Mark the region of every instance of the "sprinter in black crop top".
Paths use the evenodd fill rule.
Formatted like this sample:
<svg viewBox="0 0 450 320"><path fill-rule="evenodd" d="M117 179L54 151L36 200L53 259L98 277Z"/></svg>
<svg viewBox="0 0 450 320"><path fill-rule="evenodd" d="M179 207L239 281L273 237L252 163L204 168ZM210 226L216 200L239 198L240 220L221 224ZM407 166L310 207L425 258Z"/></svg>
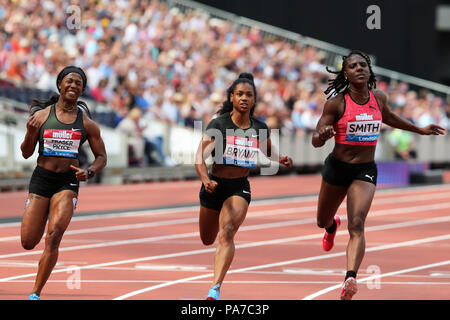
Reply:
<svg viewBox="0 0 450 320"><path fill-rule="evenodd" d="M270 132L266 124L250 116L250 127L242 129L235 124L232 119L231 112L227 112L210 121L206 129L206 135L213 137L220 132L221 140L215 140L215 147L211 154L214 159L214 164L224 164L238 167L249 168L255 166L258 159L261 144L268 140ZM223 147L216 152L221 142Z"/></svg>
<svg viewBox="0 0 450 320"><path fill-rule="evenodd" d="M218 233L220 234L215 255L214 277L213 282L206 299L211 300L219 300L220 287L231 263L234 255L234 237L246 215L251 198L250 184L247 178L251 167L256 165L260 152L271 156L272 147L268 127L262 122L252 117L255 106L257 93L251 74L243 73L233 83L227 91L227 99L219 112L219 116L211 121L208 125L197 152L195 167L202 182L200 193L200 214L199 218L200 234L203 244L208 245L213 244ZM290 168L293 160L286 156L275 160ZM208 175L205 159L211 154L214 160Z"/></svg>
<svg viewBox="0 0 450 320"><path fill-rule="evenodd" d="M86 86L87 81L85 73L79 68L70 66L63 69L58 75L56 84L60 94L55 94L48 101L33 100L30 109L31 115L27 123L27 131L21 147L23 158L30 158L39 142L39 154L36 167L30 180L28 197L21 227L21 242L24 249L31 250L39 243L43 235L47 219L49 221L45 241L45 248L39 263L38 271L34 287L29 297L30 300L39 300L41 291L50 275L57 261L58 249L63 235L70 221L76 206L80 181L85 181L100 171L105 167L107 159L104 143L100 135L99 126L91 119L86 104L78 100ZM79 168L78 156L81 146L87 139L95 159L86 170Z"/></svg>
<svg viewBox="0 0 450 320"><path fill-rule="evenodd" d="M40 128L39 137L39 155L50 157L70 158L77 159L81 148L86 139L86 131L84 125L83 112L79 107L75 121L71 123L64 123L59 120L56 114L56 104L54 104L50 107L50 111L47 119Z"/></svg>

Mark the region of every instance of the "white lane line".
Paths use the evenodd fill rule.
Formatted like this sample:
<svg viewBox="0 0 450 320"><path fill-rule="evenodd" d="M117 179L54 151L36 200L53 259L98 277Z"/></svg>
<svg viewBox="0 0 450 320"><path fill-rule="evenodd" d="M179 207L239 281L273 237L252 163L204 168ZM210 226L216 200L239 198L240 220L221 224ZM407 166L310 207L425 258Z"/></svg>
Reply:
<svg viewBox="0 0 450 320"><path fill-rule="evenodd" d="M450 278L450 272L448 271L433 271L435 272L430 272L430 277L437 277Z"/></svg>
<svg viewBox="0 0 450 320"><path fill-rule="evenodd" d="M119 231L135 229L154 227L164 226L171 225L177 225L181 224L197 222L199 218L186 218L182 219L173 219L169 220L144 223L126 224L103 227L99 227L87 228L72 230L67 230L63 235L72 235L93 233L104 232ZM20 236L12 236L8 237L4 237L0 238L0 242L5 241L16 241L20 239Z"/></svg>
<svg viewBox="0 0 450 320"><path fill-rule="evenodd" d="M194 205L187 205L174 208L149 209L147 210L130 210L113 213L94 214L86 216L75 214L71 220L71 222L95 220L99 219L114 218L144 217L159 216L159 215L183 213L198 213L199 208L199 204ZM305 202L314 201L318 196L298 196L300 197L288 198L281 198L257 200L253 200L251 208L276 204L302 203ZM21 222L12 222L10 223L1 223L0 228L5 227L9 227L20 226Z"/></svg>
<svg viewBox="0 0 450 320"><path fill-rule="evenodd" d="M285 261L274 263L241 268L233 270L229 270L226 274L237 273L247 271L281 266L290 264L308 262L343 256L347 253L345 251L337 253L298 259ZM412 246L420 244L446 240L450 239L450 234L445 235L402 242L378 246L366 249L366 253L408 246ZM147 292L181 283L184 283L192 280L196 280L211 277L215 274L209 273L207 274L184 278L162 284L149 287L128 293L115 298L112 300L122 300ZM439 264L428 265L431 267L439 266ZM376 279L373 277L369 277L365 279ZM446 262L450 264L450 260Z"/></svg>
<svg viewBox="0 0 450 320"><path fill-rule="evenodd" d="M59 252L108 247L114 246L138 244L166 240L171 240L198 236L199 232L193 232L191 233L187 233L145 238L122 240L105 242L85 245L80 245L60 248ZM407 207L375 211L371 213L371 216L376 216L396 214L401 214L438 209L450 208L450 202L423 206ZM246 231L282 227L305 224L314 223L315 219L304 219L281 222L262 224L250 226L242 226L239 231ZM444 222L448 221L448 217L439 217L436 218L413 221L409 221L393 225L406 226L410 226L429 222L430 223L435 223L434 221ZM35 251L30 251L15 253L0 255L0 259L14 257L35 255L43 253L43 250L37 250ZM384 230L385 226L373 227L366 228L366 230L370 230L370 228L382 228L379 230ZM291 209L289 210L299 211L299 209ZM344 216L341 220L345 220Z"/></svg>
<svg viewBox="0 0 450 320"><path fill-rule="evenodd" d="M226 282L227 285L232 284L286 284L290 285L293 284L335 284L336 281L299 281L297 280L287 281L273 280L275 281L267 280L260 281L244 280L237 280L235 281L231 280ZM110 283L117 284L140 283L167 283L171 280L154 280L142 279L140 280L79 280L80 283ZM438 286L446 285L450 285L450 282L445 282L407 281L403 282L395 281L383 281L383 285L440 285ZM211 282L210 280L199 280L195 281L190 281L186 283L193 284L207 284ZM34 280L11 280L10 283L34 283ZM48 280L47 283L67 283L67 280Z"/></svg>
<svg viewBox="0 0 450 320"><path fill-rule="evenodd" d="M88 269L92 269L113 266L122 264L143 262L144 261L150 261L180 257L215 252L216 248L209 248L205 249L201 249L153 256L130 259L87 265L75 268L71 267L63 269L55 270L51 273L67 272L75 270ZM302 236L292 237L277 239L253 242L235 245L236 249L244 248L248 248L269 245L273 245L291 242L315 239L320 239L323 237L323 233L318 233ZM411 221L406 224L404 223L397 223L384 225L385 230L397 228L398 226L402 227L420 225L426 224L427 222L432 223L441 222L435 219L442 219L443 218L434 218L430 219L427 219L415 221ZM12 280L36 276L35 272L30 274L19 275L0 279L0 282L6 282ZM341 235L346 233L346 231L340 231L336 234ZM366 232L371 232L371 227L366 228ZM380 225L375 227L379 230ZM173 235L174 238L177 235ZM335 257L331 255L330 257Z"/></svg>
<svg viewBox="0 0 450 320"><path fill-rule="evenodd" d="M158 226L169 225L173 225L185 223L197 222L198 218L173 219L164 221L158 221L154 222L119 225L104 227L85 228L81 229L71 230L70 229L65 232L65 235L83 234L89 233L115 231L135 229ZM380 204L403 203L408 203L412 201L425 201L443 199L448 199L448 193L435 193L437 194L425 195L419 195L409 196L390 198L374 199L372 207ZM300 207L253 211L251 208L246 218L251 218L265 216L272 216L284 214L298 213L311 212L315 212L317 208L316 206L304 206ZM152 213L156 215L162 214L177 213L181 210L181 212L185 212L187 207L179 208L173 211L167 210L160 211L158 210L145 212L148 217ZM16 241L20 239L20 236L0 237L0 241ZM377 215L377 211L373 210L370 214L372 216ZM343 203L340 209L345 209L347 204ZM277 203L283 202L285 201L281 200ZM130 212L125 212L122 214L127 214ZM143 214L143 212L139 212L139 214Z"/></svg>
<svg viewBox="0 0 450 320"><path fill-rule="evenodd" d="M431 264L423 265L411 268L396 271L378 275L375 275L360 279L358 279L358 283L360 283L382 278L384 277L393 276L400 274L412 272L431 268L436 267L442 266L450 264L450 260L440 262ZM311 300L328 292L341 288L342 284L343 283L339 283L339 284L332 286L314 293L303 298L302 300Z"/></svg>
<svg viewBox="0 0 450 320"><path fill-rule="evenodd" d="M115 246L137 244L168 240L187 238L199 236L199 232L192 232L188 233L176 234L152 237L133 239L113 241L91 244L59 248L59 252L79 250L84 249L101 248ZM245 231L265 229L275 228L305 224L310 224L316 220L314 219L303 219L299 220L293 220L281 222L269 223L247 226L242 226L239 231ZM0 259L23 256L42 254L44 250L38 250L34 251L30 251L15 253L0 255ZM198 219L194 220L198 222Z"/></svg>
<svg viewBox="0 0 450 320"><path fill-rule="evenodd" d="M377 190L373 204L379 204L397 202L405 202L417 200L421 200L445 198L450 190L449 185L442 185L437 187L435 186L411 187L382 190ZM142 210L131 210L114 213L104 214L96 214L87 216L79 215L76 212L71 222L111 218L143 217L152 216L157 216L167 214L173 214L185 212L197 212L199 208L199 205L190 205L174 208L169 208ZM252 208L256 206L261 206L284 203L284 204L293 203L302 203L317 200L317 195L312 195L310 196L301 196L284 199L283 198L275 199L260 200L256 199L252 201ZM20 226L20 222L13 222L11 223L0 223L0 228L7 227L15 227ZM437 191L441 191L442 192L426 195L422 195L423 191ZM408 196L400 197L394 197L399 194L405 194ZM345 208L345 203L340 207ZM384 196L394 196L392 197L382 197ZM407 195L412 194L412 196Z"/></svg>
<svg viewBox="0 0 450 320"><path fill-rule="evenodd" d="M171 220L142 223L119 225L104 227L86 228L66 231L65 235L84 234L89 233L115 231L136 229L141 228L169 225L175 225L179 224L197 222L198 218L186 218L184 219L171 219ZM316 210L316 206L302 206L304 207L286 208L269 210L249 211L247 218L251 218L263 216L273 216L283 214L313 212ZM443 198L449 198L447 193L432 194L434 195L409 196L403 197L374 200L373 206L380 204L397 203L426 200L435 200ZM16 241L20 239L20 236L12 236L0 238L0 241ZM429 209L437 209L445 207L446 203L441 204L435 204L434 207L429 207ZM374 210L369 213L371 217L379 215L380 210ZM392 211L392 214L401 213L403 208L409 208L407 207L403 207L391 210L398 210L396 211ZM346 207L344 202L341 207L343 209ZM418 206L418 208L422 208L422 206ZM164 214L169 212L164 211Z"/></svg>
<svg viewBox="0 0 450 320"><path fill-rule="evenodd" d="M136 264L135 266L135 270L143 270L164 271L203 271L203 272L209 268L206 266L184 265L164 265L146 264L142 263L140 264Z"/></svg>
<svg viewBox="0 0 450 320"><path fill-rule="evenodd" d="M123 225L117 225L105 227L101 227L87 228L72 230L67 230L64 235L84 234L89 233L104 232L126 230L143 228L150 227L157 227L167 225L176 225L188 223L198 223L198 217L193 218L173 219L168 220L143 223L129 224ZM276 215L294 213L306 212L310 212L317 208L314 206L309 206L309 207L277 209L267 210L254 211L248 214L247 218L250 219L255 217ZM6 241L19 240L21 236L12 236L0 238L0 241ZM309 219L308 222L315 221L315 219Z"/></svg>

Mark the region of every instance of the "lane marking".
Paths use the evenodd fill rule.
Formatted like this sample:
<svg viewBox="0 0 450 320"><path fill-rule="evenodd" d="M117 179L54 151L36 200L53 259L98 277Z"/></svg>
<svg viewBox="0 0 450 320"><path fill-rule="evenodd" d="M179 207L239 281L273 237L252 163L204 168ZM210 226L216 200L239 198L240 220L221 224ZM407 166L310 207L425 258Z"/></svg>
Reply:
<svg viewBox="0 0 450 320"><path fill-rule="evenodd" d="M154 216L176 213L189 212L198 212L199 204L189 205L172 208L165 208L142 210L143 209L130 210L112 213L102 213L85 216L81 212L80 215L75 214L71 222L84 221L109 218L124 218L131 217ZM386 189L377 190L374 200L374 204L381 200L379 196L380 195L394 196L391 198L386 197L386 199L398 199L402 202L401 198L396 198L396 194L414 194L418 193L418 195L410 197L412 200L417 199L433 199L435 193L427 195L422 194L424 190L432 191L437 190L442 191L441 195L445 198L450 190L449 185L441 185L439 186L425 186L421 188L417 187L411 187L391 189L386 190ZM284 204L295 203L300 203L317 200L318 195L295 196L288 198L258 199L252 200L252 207L284 203ZM0 228L5 227L9 227L20 226L20 222L11 222L9 223L0 223ZM345 203L340 207L345 208ZM404 201L409 202L406 198Z"/></svg>
<svg viewBox="0 0 450 320"><path fill-rule="evenodd" d="M296 263L300 263L320 260L347 255L345 251L336 253L291 260L242 268L227 271L227 274L237 273L250 270L254 270L281 266ZM366 249L366 253L402 247L411 246L450 239L450 234L420 239L378 246ZM115 298L112 300L122 300L147 292L166 287L193 280L196 280L215 276L213 272L207 274L184 278L162 284L157 285L134 291ZM437 264L427 265L427 267L433 267L443 265L443 263L439 263ZM366 281L376 279L376 276L366 277ZM335 289L335 287L339 288L340 284L329 288ZM449 265L450 261L449 260L444 263ZM404 269L408 271L413 269ZM389 274L395 274L394 272Z"/></svg>
<svg viewBox="0 0 450 320"><path fill-rule="evenodd" d="M383 274L371 276L357 280L358 283L361 283L390 276L417 271L435 267L442 266L450 264L450 260L446 260L441 262L419 266L401 270L396 271ZM303 298L302 300L311 300L328 292L341 288L342 284L343 283L339 283L339 284L332 286L314 293Z"/></svg>
<svg viewBox="0 0 450 320"><path fill-rule="evenodd" d="M159 241L193 237L199 236L199 232L192 232L190 233L176 234L170 235L144 238L121 240L112 241L92 244L72 246L59 248L59 252L98 248L102 248L114 246L127 245L146 243ZM377 216L395 214L401 214L422 211L427 211L431 209L439 209L450 208L450 202L445 203L407 208L399 208L376 211L372 213L372 216ZM305 224L314 223L316 219L303 219L299 220L293 220L282 222L270 223L247 226L242 226L239 231L245 231L265 229ZM392 224L393 226L398 227L419 225L423 224L449 221L450 216L440 217L396 223ZM42 254L44 250L36 250L0 255L0 259L23 256ZM386 230L386 225L380 225L382 226L365 227L366 230ZM340 231L336 234L345 234L347 231ZM343 222L346 217L342 217Z"/></svg>
<svg viewBox="0 0 450 320"><path fill-rule="evenodd" d="M151 227L155 226L172 225L186 223L197 222L198 218L173 219L164 221L158 221L154 222L119 225L104 227L86 228L66 231L65 235L83 234L87 233L115 231ZM274 209L270 210L249 211L247 218L251 218L265 216L269 212L269 216L274 215L315 211L317 206L309 206L307 207ZM422 200L435 200L443 198L449 198L447 193L432 194L431 197L423 195L421 196L411 196L395 198L383 199L374 202L373 205L406 202ZM20 239L20 236L11 236L9 237L4 237L0 238L0 241L15 241ZM377 216L380 210L373 210L368 214L371 216ZM433 209L437 208L438 210L443 204L445 208L446 203L440 204L435 204ZM344 202L340 209L345 209L346 207ZM395 210L397 209L384 209L387 210ZM396 210L404 208L409 208L407 207L403 207Z"/></svg>
<svg viewBox="0 0 450 320"><path fill-rule="evenodd" d="M208 269L208 267L206 266L184 265L162 265L148 264L140 263L142 264L137 264L135 265L135 269L142 270L165 271L204 271Z"/></svg>
<svg viewBox="0 0 450 320"><path fill-rule="evenodd" d="M146 261L152 261L160 259L165 259L215 252L216 248L208 248L206 249L201 249L160 255L115 261L82 266L75 268L71 267L63 269L55 270L51 273L67 272L75 270L88 269L92 269L117 265L130 263L134 263ZM305 240L320 239L323 237L323 233L318 233L302 236L293 237L253 242L236 245L236 249L243 248L248 248L267 245L272 245ZM32 273L28 274L20 275L0 279L0 282L5 282L11 280L37 276L37 273ZM409 222L409 226L424 224L424 220L421 221L413 221ZM385 230L396 228L398 223L385 225ZM336 233L341 235L347 232L345 231L340 231ZM371 227L366 228L366 232L371 232ZM405 223L400 223L400 227L405 227ZM432 224L436 222L436 218L433 218ZM339 257L342 254L338 254ZM429 220L431 219L424 219Z"/></svg>
<svg viewBox="0 0 450 320"><path fill-rule="evenodd" d="M230 284L289 284L335 284L337 281L300 281L296 280L292 281L281 281L273 280L275 281L265 280L261 281L243 280L231 280L227 281L227 285ZM171 281L169 280L153 280L142 279L138 280L79 280L80 283L112 283L116 284L141 283L166 283ZM436 282L414 281L407 281L403 282L395 281L383 281L383 285L450 285L450 282ZM211 281L203 280L198 280L196 281L191 281L185 283L187 284L207 284ZM12 280L8 283L34 283L34 280ZM67 283L67 280L48 280L47 283Z"/></svg>

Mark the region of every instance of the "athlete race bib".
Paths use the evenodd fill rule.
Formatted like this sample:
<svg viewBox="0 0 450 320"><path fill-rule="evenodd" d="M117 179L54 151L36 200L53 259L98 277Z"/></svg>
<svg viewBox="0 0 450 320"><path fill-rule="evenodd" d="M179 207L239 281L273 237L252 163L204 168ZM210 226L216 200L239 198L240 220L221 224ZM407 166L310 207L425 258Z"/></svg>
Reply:
<svg viewBox="0 0 450 320"><path fill-rule="evenodd" d="M43 153L44 156L52 156L72 158L77 158L80 144L82 136L81 132L73 130L49 129L45 129L43 137L44 144Z"/></svg>
<svg viewBox="0 0 450 320"><path fill-rule="evenodd" d="M347 123L346 138L347 141L358 142L370 142L377 141L381 130L382 122L381 120L373 120L373 115L369 115L365 113L364 114L356 115L356 121L350 122Z"/></svg>
<svg viewBox="0 0 450 320"><path fill-rule="evenodd" d="M258 157L259 147L258 139L254 139L247 137L227 136L226 145L225 150L223 156L223 160L224 164L234 165L242 167L249 168L255 166Z"/></svg>

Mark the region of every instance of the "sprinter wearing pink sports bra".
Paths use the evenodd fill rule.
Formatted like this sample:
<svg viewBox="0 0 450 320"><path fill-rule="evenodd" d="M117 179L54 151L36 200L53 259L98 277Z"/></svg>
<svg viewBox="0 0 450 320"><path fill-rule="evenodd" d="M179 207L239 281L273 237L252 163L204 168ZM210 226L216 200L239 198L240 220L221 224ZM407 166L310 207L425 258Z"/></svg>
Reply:
<svg viewBox="0 0 450 320"><path fill-rule="evenodd" d="M350 300L357 291L356 276L365 252L364 224L376 190L377 168L374 161L375 149L383 123L391 127L410 131L423 135L440 135L445 133L445 129L433 124L423 128L418 127L394 114L388 106L386 93L378 90L373 90L376 86L376 79L371 67L370 57L359 51L352 51L349 55L343 58L341 70L336 72L327 70L337 75L335 79L329 80L330 85L324 94L332 94L324 106L323 112L312 138L312 145L317 148L324 145L329 138L335 137L335 145L332 153L326 158L322 173L322 181L318 200L317 219L318 227L326 229L322 243L324 251L332 250L337 229L340 224L340 217L336 215L337 210L346 196L347 198L347 207L348 229L350 237L347 247L347 272L341 289L340 298L344 300Z"/></svg>

